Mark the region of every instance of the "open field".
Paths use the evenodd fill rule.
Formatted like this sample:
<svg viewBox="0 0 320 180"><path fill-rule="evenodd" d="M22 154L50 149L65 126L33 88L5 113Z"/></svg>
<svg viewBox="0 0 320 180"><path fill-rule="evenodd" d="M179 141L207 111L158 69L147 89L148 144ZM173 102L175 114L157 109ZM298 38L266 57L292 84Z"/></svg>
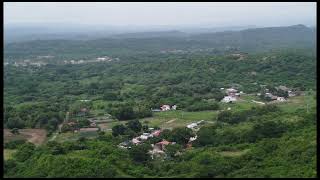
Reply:
<svg viewBox="0 0 320 180"><path fill-rule="evenodd" d="M89 138L94 138L99 134L95 131L82 131L84 132L80 132L74 133L70 132L58 134L56 138L54 139L59 142L71 141L75 141L82 137L88 138L91 139Z"/></svg>
<svg viewBox="0 0 320 180"><path fill-rule="evenodd" d="M9 129L4 129L4 142L8 142L14 140L25 139L30 142L36 145L44 144L43 143L47 140L46 133L47 135L46 130L42 129L20 129L19 132L21 133L14 135L16 134L12 134Z"/></svg>
<svg viewBox="0 0 320 180"><path fill-rule="evenodd" d="M4 152L4 160L7 160L12 158L12 156L16 151L17 150L8 149L4 149L3 154Z"/></svg>
<svg viewBox="0 0 320 180"><path fill-rule="evenodd" d="M297 110L298 109L302 109L306 111L311 108L314 107L316 107L316 92L312 91L308 92L305 93L307 94L300 96L290 97L289 100L280 104L279 103L279 107L283 110L287 112L293 112Z"/></svg>

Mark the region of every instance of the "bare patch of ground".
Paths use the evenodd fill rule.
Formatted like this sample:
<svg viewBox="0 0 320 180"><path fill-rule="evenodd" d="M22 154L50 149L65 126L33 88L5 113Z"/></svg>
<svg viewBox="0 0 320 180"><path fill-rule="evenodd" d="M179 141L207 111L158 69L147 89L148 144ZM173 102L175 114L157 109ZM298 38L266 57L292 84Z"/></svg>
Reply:
<svg viewBox="0 0 320 180"><path fill-rule="evenodd" d="M167 123L171 123L175 121L177 119L173 119L166 122Z"/></svg>
<svg viewBox="0 0 320 180"><path fill-rule="evenodd" d="M24 139L25 139L30 142L36 145L39 145L44 143L45 142L47 137L46 138L47 133L46 130L42 129L19 129L19 134L12 134L9 129L4 129L4 142L8 142L13 140Z"/></svg>

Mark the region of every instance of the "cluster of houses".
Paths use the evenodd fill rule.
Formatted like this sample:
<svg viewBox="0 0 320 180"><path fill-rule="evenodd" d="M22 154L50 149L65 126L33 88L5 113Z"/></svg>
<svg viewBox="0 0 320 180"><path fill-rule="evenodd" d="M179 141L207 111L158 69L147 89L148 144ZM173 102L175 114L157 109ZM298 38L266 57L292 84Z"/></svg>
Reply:
<svg viewBox="0 0 320 180"><path fill-rule="evenodd" d="M154 112L158 112L162 111L175 110L177 109L177 105L169 106L171 105L163 105L159 107L161 108L159 109L150 109Z"/></svg>
<svg viewBox="0 0 320 180"><path fill-rule="evenodd" d="M265 89L264 97L266 97L270 98L271 101L279 101L281 102L286 101L286 98L284 97L273 95L273 94L269 92L269 89ZM288 97L292 97L300 94L300 92L298 91L294 91L290 89L285 86L281 85L281 86L276 87L276 90L281 90L288 93ZM257 96L261 96L261 93L257 93Z"/></svg>
<svg viewBox="0 0 320 180"><path fill-rule="evenodd" d="M65 59L64 64L81 64L88 63L103 62L110 62L114 60L118 61L120 59L118 58L114 58L114 59L110 57L106 56L102 57L97 57L96 59L90 60L80 60L76 61L74 60L66 61Z"/></svg>
<svg viewBox="0 0 320 180"><path fill-rule="evenodd" d="M220 101L226 103L230 103L234 102L238 100L241 94L243 94L243 92L242 91L238 92L238 90L234 88L229 88L225 91L227 95L228 96L226 96ZM219 88L222 90L224 90L224 88Z"/></svg>
<svg viewBox="0 0 320 180"><path fill-rule="evenodd" d="M25 66L23 67L28 66L39 66L37 67L43 66L48 64L46 63L41 61L33 62L29 61L31 60L25 60L22 62L15 62L14 61L13 66L19 67L17 66Z"/></svg>
<svg viewBox="0 0 320 180"><path fill-rule="evenodd" d="M119 148L130 149L132 145L138 145L150 138L160 136L162 130L154 130L154 128L149 128L149 131L151 131L151 133L144 133L141 135L130 140L123 142L118 145ZM153 149L148 152L149 153L152 159L153 159L156 157L162 156L166 156L165 149L166 151L166 146L172 144L176 144L176 142L171 142L167 140L163 139L163 140L157 143L153 144L151 144L152 148ZM194 130L192 131L197 131L199 130L198 126L204 123L204 120L200 120L199 122L193 123L187 125L187 128ZM196 140L197 138L197 136L193 137L190 137L190 138L186 146L186 148L188 148L192 147L192 142Z"/></svg>
<svg viewBox="0 0 320 180"><path fill-rule="evenodd" d="M127 149L131 149L131 145L138 145L150 138L154 137L158 137L162 131L163 130L154 130L154 128L149 128L149 131L151 131L151 133L144 133L141 135L137 137L135 137L130 141L131 140L123 142L118 145L118 147Z"/></svg>

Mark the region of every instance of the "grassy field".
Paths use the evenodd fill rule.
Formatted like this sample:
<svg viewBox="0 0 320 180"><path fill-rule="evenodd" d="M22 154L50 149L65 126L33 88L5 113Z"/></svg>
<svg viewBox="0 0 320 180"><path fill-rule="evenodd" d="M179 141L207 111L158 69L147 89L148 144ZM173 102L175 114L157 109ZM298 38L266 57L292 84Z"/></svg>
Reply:
<svg viewBox="0 0 320 180"><path fill-rule="evenodd" d="M58 134L56 138L55 137L55 141L60 142L71 141L75 141L82 137L88 138L89 139L97 137L98 133L93 131L89 131L91 132L80 132L74 133L70 132Z"/></svg>
<svg viewBox="0 0 320 180"><path fill-rule="evenodd" d="M4 155L4 160L7 160L12 158L12 156L16 151L17 150L8 149L4 149L4 153L3 151Z"/></svg>
<svg viewBox="0 0 320 180"><path fill-rule="evenodd" d="M297 96L289 98L289 99L287 102L279 103L279 106L283 111L290 112L288 113L296 111L298 109L302 109L307 111L309 109L316 107L316 92L312 91L308 92L306 92L306 94L302 96Z"/></svg>
<svg viewBox="0 0 320 180"><path fill-rule="evenodd" d="M158 112L154 113L152 118L145 118L140 120L143 124L147 124L150 126L158 126L161 128L171 128L185 126L188 124L202 120L211 121L215 118L218 113L218 111L209 111L191 112L187 112L179 110L175 110L177 111Z"/></svg>

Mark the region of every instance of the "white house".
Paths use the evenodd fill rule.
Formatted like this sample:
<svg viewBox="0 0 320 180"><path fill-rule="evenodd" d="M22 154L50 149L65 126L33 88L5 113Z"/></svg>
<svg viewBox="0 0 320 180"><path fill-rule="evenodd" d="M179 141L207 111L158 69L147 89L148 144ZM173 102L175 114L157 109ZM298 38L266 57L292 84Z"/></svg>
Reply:
<svg viewBox="0 0 320 180"><path fill-rule="evenodd" d="M105 60L107 59L104 57L99 57L96 59L102 61Z"/></svg>
<svg viewBox="0 0 320 180"><path fill-rule="evenodd" d="M188 125L187 124L187 128L193 129L191 128L197 127L197 123L192 123Z"/></svg>
<svg viewBox="0 0 320 180"><path fill-rule="evenodd" d="M150 137L146 135L145 135L141 135L140 138L142 140L146 140Z"/></svg>
<svg viewBox="0 0 320 180"><path fill-rule="evenodd" d="M235 97L230 96L225 96L221 101L221 102L230 103L228 102L233 102L237 100Z"/></svg>
<svg viewBox="0 0 320 180"><path fill-rule="evenodd" d="M225 91L228 93L235 93L239 91L233 88L230 88Z"/></svg>
<svg viewBox="0 0 320 180"><path fill-rule="evenodd" d="M170 110L170 105L163 105L160 107L162 111L165 111Z"/></svg>
<svg viewBox="0 0 320 180"><path fill-rule="evenodd" d="M189 142L191 142L197 139L197 136L193 137L190 137Z"/></svg>
<svg viewBox="0 0 320 180"><path fill-rule="evenodd" d="M201 120L197 122L198 125L201 124L205 123L204 122L204 120Z"/></svg>
<svg viewBox="0 0 320 180"><path fill-rule="evenodd" d="M283 97L277 97L277 101L281 101L281 102L285 101L285 98Z"/></svg>
<svg viewBox="0 0 320 180"><path fill-rule="evenodd" d="M176 110L177 106L175 105L173 105L171 109L174 110Z"/></svg>

